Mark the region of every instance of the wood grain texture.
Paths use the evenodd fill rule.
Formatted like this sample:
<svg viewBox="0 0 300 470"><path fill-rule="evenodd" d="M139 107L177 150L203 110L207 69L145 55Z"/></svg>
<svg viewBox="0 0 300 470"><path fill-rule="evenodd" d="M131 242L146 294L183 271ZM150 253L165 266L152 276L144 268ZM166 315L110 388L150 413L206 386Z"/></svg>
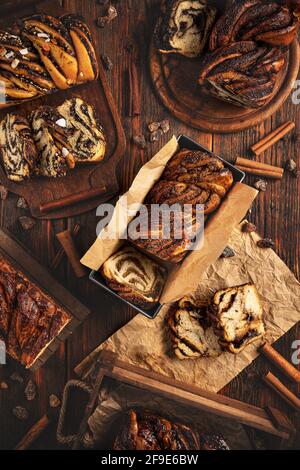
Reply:
<svg viewBox="0 0 300 470"><path fill-rule="evenodd" d="M102 29L96 27L95 20L103 10L96 0L63 0L66 9L83 14L91 26L97 41L98 53L109 55L115 66L107 75L127 138L126 157L119 162L118 175L122 191L126 190L142 164L151 158L163 144L167 142L172 134L186 134L230 161L234 161L237 155L247 156L248 149L266 134L288 120L295 120L299 133L300 107L293 104L290 97L279 111L263 123L245 131L226 135L199 132L176 120L161 104L154 90L149 73L148 50L159 9L160 0L123 0L117 4L118 16L111 24ZM24 387L8 379L14 370L19 370L26 379L30 376L12 362L0 369L0 380L8 381L9 391L0 391L1 429L5 429L5 433L0 432L0 448L13 448L37 420L46 412L49 394L54 393L60 396L66 381L74 376L73 369L87 354L132 317L133 312L88 281L77 280L65 259L55 272L55 276L66 287L89 306L93 312L86 320L49 360L45 366L32 376L39 387L38 398L28 404L24 400ZM276 244L276 252L300 279L300 239L299 235L300 217L300 180L287 173L281 182L270 182L266 193L260 193L248 218L256 224L261 235L273 238ZM300 448L300 418L288 406L258 379L270 369L296 393L300 394L300 387L292 386L262 355L221 392L232 397L260 407L269 405L286 413L298 430L297 439L294 447ZM6 201L0 201L0 223L15 234L39 259L44 265L48 264L47 233L47 221L38 221L32 232L21 231L18 218L28 212L16 207L18 197L10 194ZM64 220L52 221L53 233L52 245L55 252L60 248L54 234L73 227L78 222L82 228L76 241L77 248L83 254L95 239L97 219L94 211ZM300 166L299 144L290 135L287 140L280 142L257 159L262 162L283 167L287 158L294 158ZM160 142L148 145L143 151L131 143L133 135L147 132L147 123L169 117L172 131L163 137ZM141 87L141 116L128 118L128 70L132 60L136 61ZM300 339L299 324L277 342L276 347L285 358L291 361L293 340ZM54 427L36 442L35 448L48 449L56 448ZM30 419L25 423L17 421L12 415L11 410L17 404L24 404L30 413ZM248 176L246 182L253 185L257 178Z"/></svg>

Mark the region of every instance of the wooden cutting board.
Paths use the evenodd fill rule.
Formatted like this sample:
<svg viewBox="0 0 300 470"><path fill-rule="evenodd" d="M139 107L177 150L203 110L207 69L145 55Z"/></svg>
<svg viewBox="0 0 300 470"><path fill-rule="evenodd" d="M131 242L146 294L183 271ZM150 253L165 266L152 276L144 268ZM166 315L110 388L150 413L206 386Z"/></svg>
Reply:
<svg viewBox="0 0 300 470"><path fill-rule="evenodd" d="M28 251L28 249L15 240L13 236L8 231L0 229L0 256L4 257L15 269L22 272L25 276L53 299L54 303L63 308L71 317L71 321L67 324L56 338L54 338L43 353L35 363L30 370L34 371L41 367L75 329L90 314L90 310L77 299L66 289L54 279L47 269L40 264Z"/></svg>
<svg viewBox="0 0 300 470"><path fill-rule="evenodd" d="M93 105L105 132L107 143L107 150L105 159L100 164L79 166L65 177L57 179L45 178L36 178L20 183L10 182L1 166L0 171L0 181L8 190L25 198L34 217L45 219L63 218L80 214L95 208L101 203L110 199L118 193L119 187L116 175L116 168L117 164L125 152L126 141L120 119L99 57L98 58L100 71L98 80L64 91L58 91L50 96L46 96L17 106L5 109L0 111L0 121L10 112L17 112L27 117L36 107L43 105L59 106L65 100L74 97L79 97ZM55 15L60 15L64 13L58 0L37 2L28 0L20 4L25 8L19 10L15 2L7 2L4 12L6 21L0 27L6 26L17 19L16 11L20 17L42 11ZM52 201L57 201L73 195L75 202L71 205L62 207L48 213L42 213L41 206ZM95 196L95 190L103 188L100 195ZM85 199L77 202L81 197L81 193L86 193ZM100 49L96 47L97 53Z"/></svg>
<svg viewBox="0 0 300 470"><path fill-rule="evenodd" d="M158 53L152 41L149 57L151 77L155 88L162 102L174 116L186 124L203 131L225 133L239 131L256 125L268 118L280 108L289 96L292 90L299 71L300 61L299 41L295 40L290 47L287 56L287 66L278 79L277 87L275 95L265 106L259 109L249 109L241 108L217 99L202 91L198 84L199 66L200 59L188 59L178 55Z"/></svg>

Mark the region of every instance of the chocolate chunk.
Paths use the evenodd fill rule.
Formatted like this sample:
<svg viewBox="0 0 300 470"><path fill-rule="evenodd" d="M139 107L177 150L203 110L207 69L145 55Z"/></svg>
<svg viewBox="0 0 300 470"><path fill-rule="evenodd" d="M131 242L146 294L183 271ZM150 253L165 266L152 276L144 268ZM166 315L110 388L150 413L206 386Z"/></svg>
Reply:
<svg viewBox="0 0 300 470"><path fill-rule="evenodd" d="M101 54L101 60L105 69L105 70L109 71L113 69L113 63L108 55Z"/></svg>
<svg viewBox="0 0 300 470"><path fill-rule="evenodd" d="M17 202L17 207L23 209L28 209L28 205L25 199L26 198L20 197Z"/></svg>
<svg viewBox="0 0 300 470"><path fill-rule="evenodd" d="M230 258L235 257L235 254L233 250L228 245L224 250L221 256L221 258Z"/></svg>
<svg viewBox="0 0 300 470"><path fill-rule="evenodd" d="M300 174L300 170L298 169L296 161L292 159L288 159L290 160L287 160L285 167L286 170L292 173L293 176L298 177L299 177Z"/></svg>
<svg viewBox="0 0 300 470"><path fill-rule="evenodd" d="M35 399L36 395L36 387L35 383L31 380L29 380L25 389L25 394L26 398L28 401L32 401Z"/></svg>
<svg viewBox="0 0 300 470"><path fill-rule="evenodd" d="M168 133L170 129L170 124L169 120L165 119L161 121L160 126L164 134Z"/></svg>
<svg viewBox="0 0 300 470"><path fill-rule="evenodd" d="M0 194L1 200L6 200L8 196L8 190L2 185L0 185Z"/></svg>
<svg viewBox="0 0 300 470"><path fill-rule="evenodd" d="M22 384L24 381L23 377L18 373L16 372L14 372L10 377L11 380L19 383Z"/></svg>
<svg viewBox="0 0 300 470"><path fill-rule="evenodd" d="M242 232L247 233L249 233L256 232L257 228L254 224L247 222L243 224L242 228Z"/></svg>
<svg viewBox="0 0 300 470"><path fill-rule="evenodd" d="M29 417L29 413L28 412L24 407L20 406L16 406L12 411L13 415L18 419L22 421L26 421Z"/></svg>
<svg viewBox="0 0 300 470"><path fill-rule="evenodd" d="M162 130L160 129L159 129L156 131L151 133L149 138L150 140L150 142L156 142L160 140L163 134Z"/></svg>
<svg viewBox="0 0 300 470"><path fill-rule="evenodd" d="M99 28L104 28L108 23L107 17L105 16L101 16L97 18L96 23Z"/></svg>
<svg viewBox="0 0 300 470"><path fill-rule="evenodd" d="M270 248L274 249L275 247L275 243L270 239L266 238L261 240L260 239L257 243L257 246L260 248L265 249Z"/></svg>
<svg viewBox="0 0 300 470"><path fill-rule="evenodd" d="M31 230L35 225L36 223L34 219L30 217L26 216L21 216L23 217L19 217L19 221L23 229L27 231L27 230Z"/></svg>
<svg viewBox="0 0 300 470"><path fill-rule="evenodd" d="M133 136L133 142L139 147L143 149L146 147L146 140L144 135L142 133L141 135L137 135Z"/></svg>
<svg viewBox="0 0 300 470"><path fill-rule="evenodd" d="M150 132L151 133L155 132L160 128L161 124L160 122L150 122L152 123L148 124L148 128Z"/></svg>
<svg viewBox="0 0 300 470"><path fill-rule="evenodd" d="M0 383L0 389L3 390L7 390L9 388L7 383L3 381L3 382Z"/></svg>
<svg viewBox="0 0 300 470"><path fill-rule="evenodd" d="M58 408L60 406L61 402L58 397L54 394L51 394L49 397L49 404L51 408Z"/></svg>
<svg viewBox="0 0 300 470"><path fill-rule="evenodd" d="M108 9L107 10L107 14L103 16L98 17L96 22L98 27L102 28L106 26L108 24L114 19L118 16L116 8L113 5L109 5Z"/></svg>
<svg viewBox="0 0 300 470"><path fill-rule="evenodd" d="M263 180L264 179L260 179L256 181L254 185L255 188L260 191L265 192L267 189L268 184L267 181Z"/></svg>

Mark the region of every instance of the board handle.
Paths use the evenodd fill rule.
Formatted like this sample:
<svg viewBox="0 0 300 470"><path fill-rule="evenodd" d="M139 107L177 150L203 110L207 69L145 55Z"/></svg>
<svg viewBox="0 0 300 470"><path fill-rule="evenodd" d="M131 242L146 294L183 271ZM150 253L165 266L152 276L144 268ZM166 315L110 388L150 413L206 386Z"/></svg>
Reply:
<svg viewBox="0 0 300 470"><path fill-rule="evenodd" d="M69 207L75 204L84 202L95 198L102 195L107 191L106 186L98 187L100 188L85 191L68 196L59 199L44 203L40 204L40 213L43 215L62 209L66 207Z"/></svg>

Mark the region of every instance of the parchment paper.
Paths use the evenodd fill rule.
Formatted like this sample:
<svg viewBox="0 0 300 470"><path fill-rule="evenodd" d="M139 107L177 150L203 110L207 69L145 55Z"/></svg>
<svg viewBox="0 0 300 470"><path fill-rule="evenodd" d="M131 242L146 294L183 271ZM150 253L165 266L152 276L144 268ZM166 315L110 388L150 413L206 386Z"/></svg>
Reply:
<svg viewBox="0 0 300 470"><path fill-rule="evenodd" d="M101 391L99 397L99 404L90 418L88 422L89 430L85 437L85 444L100 449L106 449L111 448L119 428L122 423L122 417L126 411L132 408L143 408L152 411L160 416L166 417L174 422L190 425L192 429L196 430L200 433L209 433L222 435L229 446L231 450L247 450L252 449L251 445L243 427L238 423L227 419L225 420L210 413L204 412L191 407L162 397L157 394L141 390L129 385L119 383L115 381L109 381Z"/></svg>
<svg viewBox="0 0 300 470"><path fill-rule="evenodd" d="M192 251L181 264L168 266L168 277L160 299L161 304L171 303L195 290L203 273L222 253L233 230L245 216L257 194L256 190L242 183L236 183L229 192L219 208L209 220L205 227L204 236L204 243L201 249ZM84 265L97 271L102 265L124 242L121 238L126 231L128 223L133 219L134 215L128 216L124 203L127 197L128 204L141 204L152 187L160 178L168 161L178 151L178 142L174 136L149 162L142 167L127 193L121 197L116 206L112 219L104 231L106 235L110 234L110 239L98 238L81 261Z"/></svg>
<svg viewBox="0 0 300 470"><path fill-rule="evenodd" d="M262 298L267 335L267 339L272 343L293 327L300 319L300 285L293 274L273 250L269 249L264 250L257 247L259 237L256 233L248 234L242 233L239 225L232 233L228 245L234 249L236 257L227 259L218 259L206 269L198 285L195 297L202 299L207 299L217 290L242 284L250 281L254 282ZM116 352L121 360L131 363L190 384L195 384L206 390L217 392L236 376L257 357L259 342L251 345L238 355L225 352L217 359L203 358L194 360L180 361L173 356L165 322L168 307L166 306L155 320L150 321L140 315L136 317L103 344L75 370L82 376L89 368L95 356L104 348Z"/></svg>

